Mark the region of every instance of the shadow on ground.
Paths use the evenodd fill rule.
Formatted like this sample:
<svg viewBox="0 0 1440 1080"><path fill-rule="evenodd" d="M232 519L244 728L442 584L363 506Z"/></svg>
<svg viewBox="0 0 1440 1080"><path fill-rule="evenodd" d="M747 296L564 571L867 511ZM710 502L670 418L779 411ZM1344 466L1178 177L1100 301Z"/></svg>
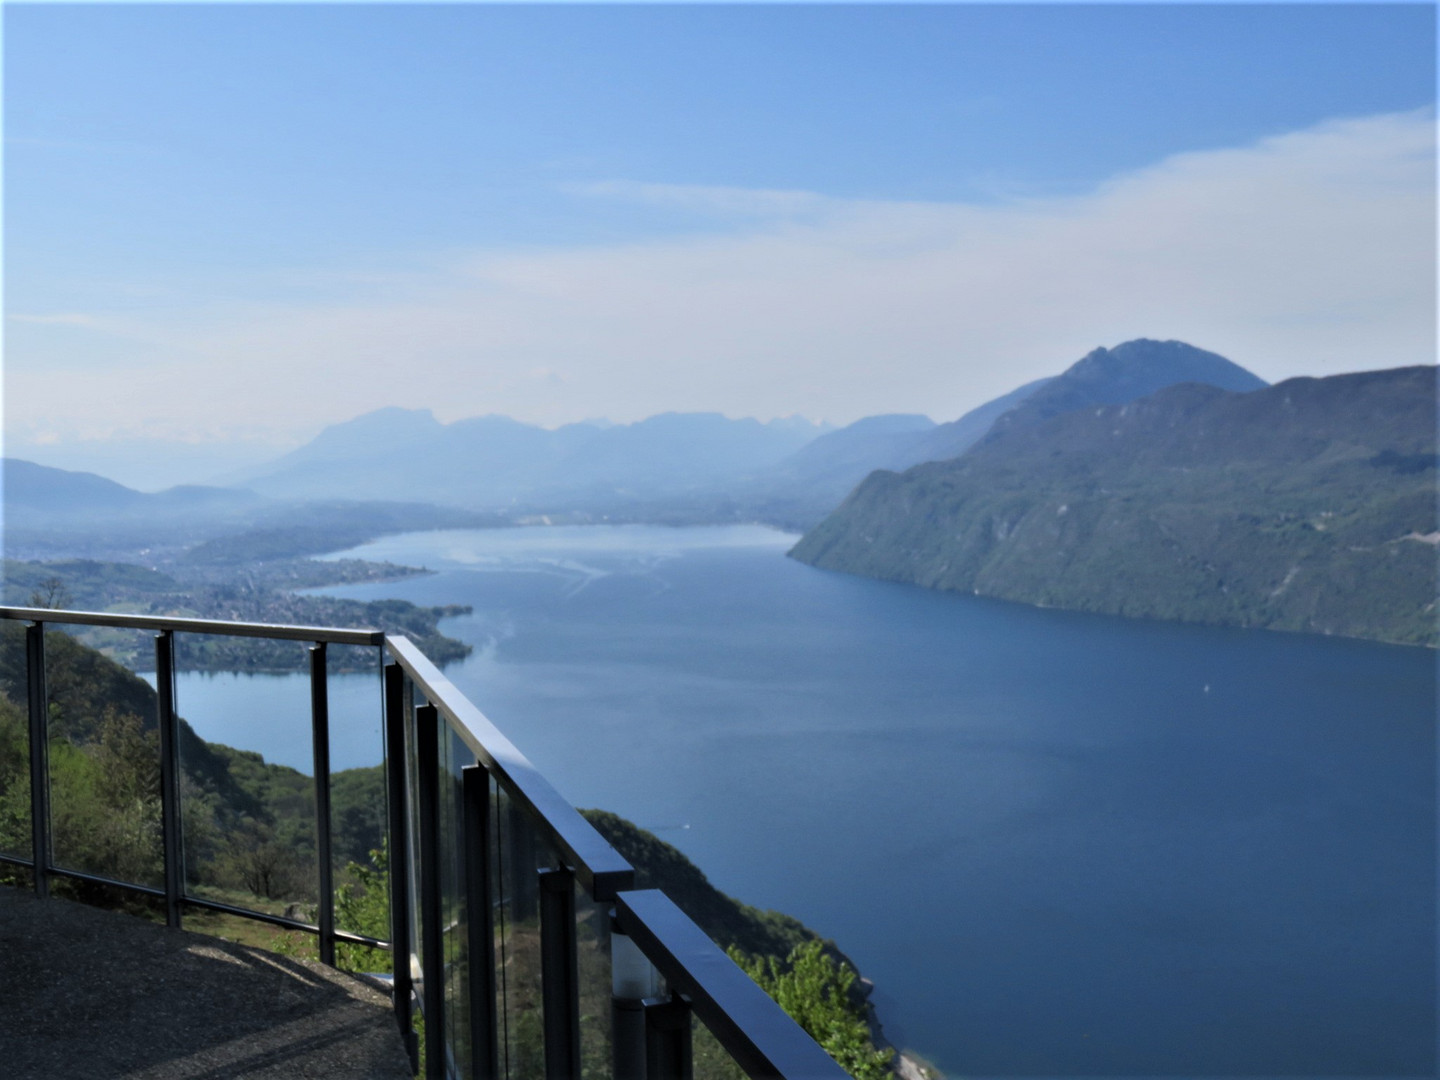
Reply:
<svg viewBox="0 0 1440 1080"><path fill-rule="evenodd" d="M307 961L156 925L130 916L61 900L39 900L24 890L0 887L0 1064L10 1080L80 1076L134 1080L367 1077L409 1080L410 1070L387 994L368 981Z"/></svg>

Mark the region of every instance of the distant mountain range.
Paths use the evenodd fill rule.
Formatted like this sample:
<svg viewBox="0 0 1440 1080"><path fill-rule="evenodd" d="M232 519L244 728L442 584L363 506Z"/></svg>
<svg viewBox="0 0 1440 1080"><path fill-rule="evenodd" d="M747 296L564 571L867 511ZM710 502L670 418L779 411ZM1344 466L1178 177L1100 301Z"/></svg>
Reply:
<svg viewBox="0 0 1440 1080"><path fill-rule="evenodd" d="M208 512L249 508L262 501L254 492L229 488L185 485L154 494L142 493L96 474L58 469L19 459L7 458L3 462L4 504L11 521L20 516L28 524L99 514L114 517L162 517L194 512L198 509Z"/></svg>
<svg viewBox="0 0 1440 1080"><path fill-rule="evenodd" d="M389 408L326 429L314 441L241 479L245 485L263 494L280 497L406 498L465 508L594 511L640 499L662 499L724 489L770 468L829 429L796 417L763 423L752 419L733 420L714 413L665 413L629 425L570 424L552 431L496 415L440 424L429 411Z"/></svg>
<svg viewBox="0 0 1440 1080"><path fill-rule="evenodd" d="M382 533L411 529L484 526L504 523L496 516L417 503L329 499L275 500L244 489L184 485L156 493L143 493L95 474L57 469L18 459L5 458L1 472L4 492L4 554L11 558L113 558L127 561L143 554L147 564L191 548L213 560L218 549L230 563L241 564L248 558L313 554L351 546Z"/></svg>
<svg viewBox="0 0 1440 1080"><path fill-rule="evenodd" d="M1082 405L1128 400L1176 382L1196 381L1236 390L1250 390L1265 383L1225 359L1181 343L1138 340L1109 350L1097 349L1057 378L1034 381L943 425L919 415L872 415L839 430L798 418L762 422L707 413L666 413L627 426L584 422L549 430L496 415L441 424L428 410L383 409L328 428L308 444L235 480L264 495L283 498L405 499L523 516L539 514L684 521L758 520L805 529L821 520L869 473L955 457L986 435L998 420L1011 423Z"/></svg>
<svg viewBox="0 0 1440 1080"><path fill-rule="evenodd" d="M428 410L385 408L325 429L309 443L259 468L227 477L230 487L181 487L154 494L141 493L92 474L74 473L19 461L7 462L5 502L11 538L69 536L101 523L131 546L142 545L144 529L166 530L165 542L197 541L243 529L271 529L308 525L296 505L326 503L328 519L346 518L345 536L361 533L361 519L388 520L397 514L378 507L403 503L524 520L709 522L761 521L802 531L820 522L870 473L956 457L990 433L995 425L1024 424L1063 409L1125 400L1176 381L1199 381L1238 391L1265 384L1222 357L1183 344L1142 340L1094 351L1059 376L1030 382L945 424L917 415L871 415L838 430L797 417L765 423L707 413L667 413L622 426L594 420L549 430L501 416L476 417L442 425ZM413 513L410 521L452 520L444 514Z"/></svg>
<svg viewBox="0 0 1440 1080"><path fill-rule="evenodd" d="M1434 645L1436 641L1436 371L1426 367L1297 380L1245 393L1192 383L1170 386L1134 402L1100 404L1057 379L998 420L983 440L957 459L871 475L838 510L804 537L791 554L814 566L1042 605L1129 615L1337 634ZM1119 349L1084 359L1086 377L1111 365Z"/></svg>

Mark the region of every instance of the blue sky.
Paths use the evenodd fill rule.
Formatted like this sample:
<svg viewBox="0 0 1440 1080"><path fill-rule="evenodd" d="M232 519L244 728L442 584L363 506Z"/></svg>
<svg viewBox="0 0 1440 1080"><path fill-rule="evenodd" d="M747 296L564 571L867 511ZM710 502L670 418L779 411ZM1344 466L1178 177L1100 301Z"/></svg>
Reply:
<svg viewBox="0 0 1440 1080"><path fill-rule="evenodd" d="M154 486L286 449L328 424L386 404L433 408L443 420L497 411L548 425L601 414L624 422L670 408L849 420L878 411L926 412L942 420L1104 345L1137 336L1178 337L1225 354L1269 379L1434 360L1435 7L1422 5L432 6L10 5L5 5L5 452ZM158 464L179 445L186 466Z"/></svg>

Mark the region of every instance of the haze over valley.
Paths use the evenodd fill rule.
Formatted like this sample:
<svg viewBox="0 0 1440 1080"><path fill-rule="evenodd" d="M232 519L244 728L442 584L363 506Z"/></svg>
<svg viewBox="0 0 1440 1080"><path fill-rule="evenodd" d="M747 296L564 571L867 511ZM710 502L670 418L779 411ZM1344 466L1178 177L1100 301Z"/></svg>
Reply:
<svg viewBox="0 0 1440 1080"><path fill-rule="evenodd" d="M493 415L441 425L428 410L384 409L326 429L309 444L255 469L235 486L184 486L146 495L100 477L5 460L6 547L11 558L136 561L170 577L108 590L89 572L87 599L103 604L142 602L158 614L192 589L198 611L215 613L214 583L284 589L412 572L317 563L306 557L400 530L563 523L765 524L805 534L794 555L817 566L1051 606L1435 644L1434 370L1421 368L1288 381L1275 388L1223 357L1180 342L1139 339L1089 353L1050 378L1033 381L944 424L917 415L879 415L834 430L798 417L764 423L712 414L664 414L626 426L596 421L549 430ZM6 593L16 603L40 571L15 566ZM249 615L279 615L274 595Z"/></svg>

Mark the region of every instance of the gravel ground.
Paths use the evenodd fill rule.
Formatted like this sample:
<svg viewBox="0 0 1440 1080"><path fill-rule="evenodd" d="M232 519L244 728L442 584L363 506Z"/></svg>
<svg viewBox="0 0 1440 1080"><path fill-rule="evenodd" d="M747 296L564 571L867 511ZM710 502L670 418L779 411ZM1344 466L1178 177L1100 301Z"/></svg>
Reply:
<svg viewBox="0 0 1440 1080"><path fill-rule="evenodd" d="M183 931L174 931L133 917L60 900L41 901L25 890L0 887L0 1074L9 1080L68 1078L155 1080L245 1078L410 1078L410 1070L386 992L368 981L306 961Z"/></svg>

